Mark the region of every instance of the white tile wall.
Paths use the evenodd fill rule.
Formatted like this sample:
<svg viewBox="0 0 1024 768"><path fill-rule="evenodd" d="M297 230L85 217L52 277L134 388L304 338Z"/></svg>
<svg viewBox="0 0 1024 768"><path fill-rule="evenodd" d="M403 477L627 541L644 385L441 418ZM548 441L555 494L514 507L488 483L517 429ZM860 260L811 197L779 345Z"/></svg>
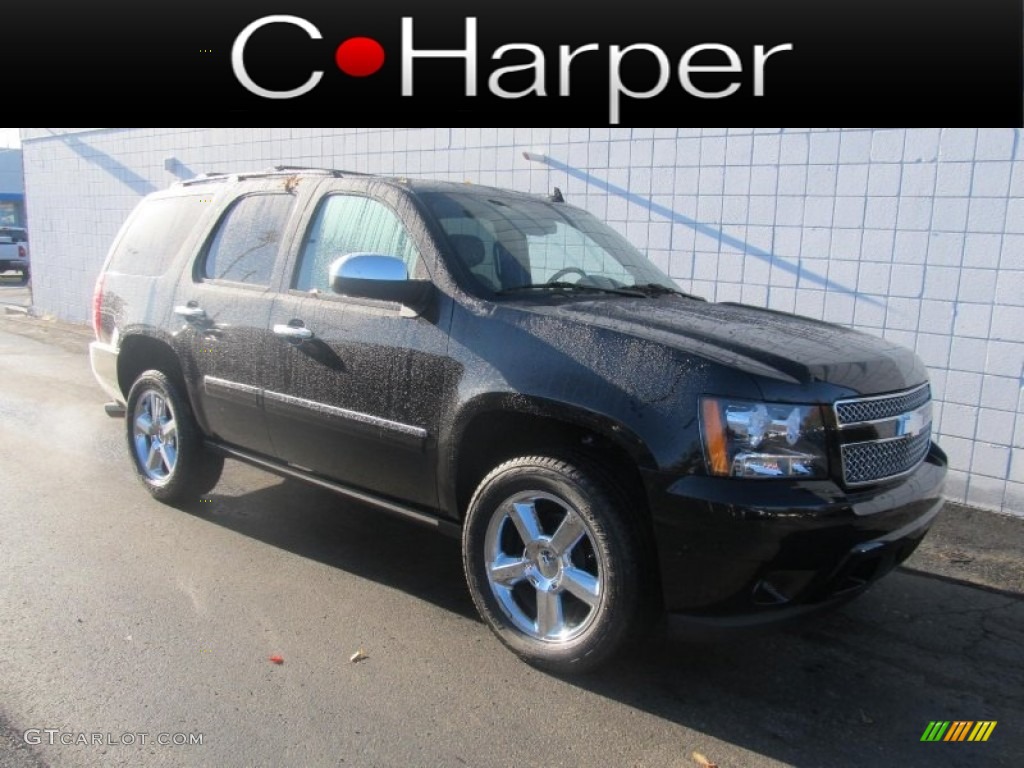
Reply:
<svg viewBox="0 0 1024 768"><path fill-rule="evenodd" d="M148 129L23 129L26 186L34 264L34 299L37 311L87 323L93 280L120 222L142 194L195 172L260 168L281 162L463 180L541 192L558 185L570 200L614 224L687 289L717 300L742 300L851 325L914 347L930 368L935 392L938 439L951 457L948 494L955 499L1024 516L1024 166L1018 129L617 129L555 128L326 129L274 128ZM531 162L522 157L525 149L548 157L548 162ZM164 159L176 158L175 174L164 170Z"/></svg>

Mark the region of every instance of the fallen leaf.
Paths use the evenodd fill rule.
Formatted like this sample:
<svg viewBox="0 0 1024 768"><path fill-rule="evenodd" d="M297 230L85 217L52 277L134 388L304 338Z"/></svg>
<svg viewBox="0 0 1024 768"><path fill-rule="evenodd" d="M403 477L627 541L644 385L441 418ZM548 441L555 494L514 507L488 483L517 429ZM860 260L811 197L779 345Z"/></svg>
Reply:
<svg viewBox="0 0 1024 768"><path fill-rule="evenodd" d="M269 657L269 661L275 664L279 665L284 663L283 657L279 655L273 655Z"/></svg>
<svg viewBox="0 0 1024 768"><path fill-rule="evenodd" d="M712 762L702 754L698 752L693 752L692 757L696 763L704 768L718 768L717 764Z"/></svg>
<svg viewBox="0 0 1024 768"><path fill-rule="evenodd" d="M357 663L368 658L367 654L366 654L362 648L361 648L354 653L353 653L349 659L350 663Z"/></svg>

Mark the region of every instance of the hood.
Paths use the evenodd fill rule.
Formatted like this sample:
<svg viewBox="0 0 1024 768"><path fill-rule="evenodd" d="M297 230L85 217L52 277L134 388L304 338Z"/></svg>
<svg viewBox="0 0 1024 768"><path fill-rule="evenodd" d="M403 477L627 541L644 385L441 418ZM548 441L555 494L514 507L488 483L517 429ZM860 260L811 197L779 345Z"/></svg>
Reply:
<svg viewBox="0 0 1024 768"><path fill-rule="evenodd" d="M604 297L580 300L576 297L518 303L518 309L590 325L670 346L685 353L700 356L730 367L736 367L759 378L763 390L773 390L773 383L787 385L823 382L847 389L852 395L873 395L909 388L927 380L926 369L914 352L878 337L798 315L733 303L711 303L675 296L647 298Z"/></svg>

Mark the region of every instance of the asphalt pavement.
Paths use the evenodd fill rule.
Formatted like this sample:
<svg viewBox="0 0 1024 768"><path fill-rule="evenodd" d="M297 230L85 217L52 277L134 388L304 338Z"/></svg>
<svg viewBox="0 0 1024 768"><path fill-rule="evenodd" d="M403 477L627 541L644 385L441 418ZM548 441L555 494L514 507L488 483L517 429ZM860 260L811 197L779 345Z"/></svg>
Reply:
<svg viewBox="0 0 1024 768"><path fill-rule="evenodd" d="M221 483L202 501L176 509L153 501L133 476L126 453L123 420L108 418L86 357L89 330L19 314L0 315L0 767L46 766L651 766L857 766L1024 766L1024 519L948 504L921 548L902 567L840 611L800 628L724 643L697 645L662 631L612 667L584 679L562 680L532 669L506 652L475 615L461 572L458 542L307 486L229 461ZM921 742L932 721L995 721L987 742Z"/></svg>

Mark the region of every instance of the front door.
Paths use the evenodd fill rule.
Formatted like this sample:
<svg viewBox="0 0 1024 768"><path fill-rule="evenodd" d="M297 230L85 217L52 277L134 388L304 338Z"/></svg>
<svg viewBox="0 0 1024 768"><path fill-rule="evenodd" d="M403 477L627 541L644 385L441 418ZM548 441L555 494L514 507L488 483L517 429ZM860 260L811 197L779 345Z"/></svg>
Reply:
<svg viewBox="0 0 1024 768"><path fill-rule="evenodd" d="M403 258L412 277L427 278L421 250L394 208L380 200L361 195L333 193L320 200L315 216L299 247L290 291L277 297L272 312L272 342L277 348L275 371L265 390L265 407L271 439L277 455L285 461L349 485L403 501L432 507L437 504L436 471L436 437L446 383L454 380L445 369L451 310L450 299L437 292L429 308L421 316L411 316L394 303L344 297L331 293L327 269L334 258L354 252L370 252Z"/></svg>

